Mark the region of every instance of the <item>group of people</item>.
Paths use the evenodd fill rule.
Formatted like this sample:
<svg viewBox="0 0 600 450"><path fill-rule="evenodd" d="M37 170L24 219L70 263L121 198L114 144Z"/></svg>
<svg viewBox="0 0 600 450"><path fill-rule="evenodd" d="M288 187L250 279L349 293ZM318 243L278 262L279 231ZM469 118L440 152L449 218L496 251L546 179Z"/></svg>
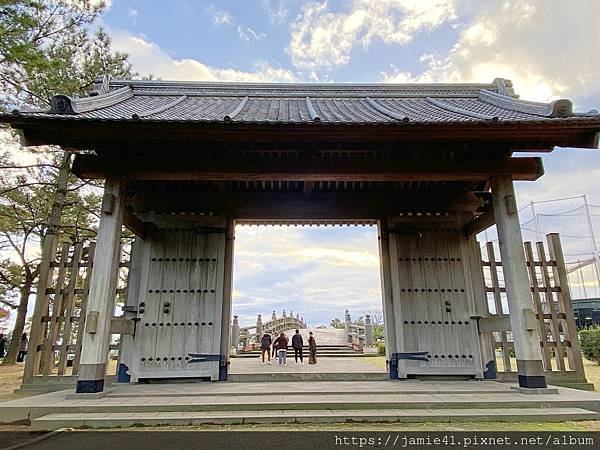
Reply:
<svg viewBox="0 0 600 450"><path fill-rule="evenodd" d="M269 333L265 333L261 338L260 344L261 346L261 354L262 364L272 364L271 359L278 357L279 365L286 365L287 351L289 344L289 340L285 332L275 333L275 340ZM303 355L303 350L304 344L303 337L297 328L291 340L291 345L294 350L295 363L298 364L298 360L302 364L304 364ZM316 354L317 349L315 339L312 332L309 332L308 346L309 352L309 364L317 364Z"/></svg>
<svg viewBox="0 0 600 450"><path fill-rule="evenodd" d="M19 349L17 358L17 362L23 362L25 357L27 353L28 341L27 333L23 333L20 340L19 345ZM6 349L7 342L8 342L4 334L0 333L0 358L4 358Z"/></svg>

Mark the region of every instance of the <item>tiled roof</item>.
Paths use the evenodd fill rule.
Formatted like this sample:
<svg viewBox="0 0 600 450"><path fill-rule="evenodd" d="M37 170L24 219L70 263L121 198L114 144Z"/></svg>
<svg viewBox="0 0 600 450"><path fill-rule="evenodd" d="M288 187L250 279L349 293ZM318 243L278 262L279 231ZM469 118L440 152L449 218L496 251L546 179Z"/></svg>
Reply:
<svg viewBox="0 0 600 450"><path fill-rule="evenodd" d="M558 100L547 104L520 100L513 92L511 81L498 78L489 84L299 84L200 82L177 82L98 79L93 94L86 98L53 97L51 111L21 112L25 116L87 120L120 120L196 122L278 123L290 124L321 123L369 124L474 122L489 121L526 122L581 117L573 112L570 100Z"/></svg>

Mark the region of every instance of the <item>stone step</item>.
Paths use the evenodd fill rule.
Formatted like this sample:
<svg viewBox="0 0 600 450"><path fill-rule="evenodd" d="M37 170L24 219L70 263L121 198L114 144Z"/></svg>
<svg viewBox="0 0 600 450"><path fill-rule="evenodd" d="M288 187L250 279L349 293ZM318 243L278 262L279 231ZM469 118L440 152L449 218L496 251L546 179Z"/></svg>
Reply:
<svg viewBox="0 0 600 450"><path fill-rule="evenodd" d="M600 413L580 408L529 408L525 409L511 408L497 410L469 408L470 409L414 409L410 410L398 409L374 410L370 409L338 410L293 410L285 409L274 411L257 410L237 411L213 411L193 412L187 411L151 412L122 412L106 414L92 413L53 413L34 419L31 424L33 430L38 431L65 428L106 428L140 426L221 424L316 423L324 422L333 423L358 422L467 422L476 421L513 422L557 422L577 420L600 420Z"/></svg>
<svg viewBox="0 0 600 450"><path fill-rule="evenodd" d="M389 374L385 372L362 372L346 373L342 372L320 373L286 372L276 372L272 373L229 373L228 380L235 383L242 382L289 382L293 381L298 382L335 381L384 381L389 379Z"/></svg>
<svg viewBox="0 0 600 450"><path fill-rule="evenodd" d="M147 413L171 413L181 411L197 413L220 412L227 414L246 411L260 411L274 413L284 410L290 411L365 410L373 411L394 410L438 410L443 411L476 409L501 414L507 410L530 410L560 408L584 408L590 411L600 411L600 401L566 400L557 395L479 394L390 394L324 394L316 393L303 396L289 395L275 391L271 393L244 397L228 394L219 396L157 397L147 397L142 399L107 397L95 400L71 399L52 404L48 403L23 408L5 407L0 403L0 422L10 423L19 420L31 420L50 414L92 414L99 415Z"/></svg>

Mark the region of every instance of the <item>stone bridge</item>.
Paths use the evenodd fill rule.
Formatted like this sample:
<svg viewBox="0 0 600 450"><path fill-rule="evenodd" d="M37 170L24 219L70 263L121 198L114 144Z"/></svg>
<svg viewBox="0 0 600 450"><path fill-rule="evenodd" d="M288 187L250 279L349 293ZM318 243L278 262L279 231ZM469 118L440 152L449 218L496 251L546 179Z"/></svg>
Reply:
<svg viewBox="0 0 600 450"><path fill-rule="evenodd" d="M284 309L281 317L277 318L275 310L272 313L271 320L263 323L261 314L258 314L256 324L251 326L243 327L239 326L238 316L234 315L233 321L231 327L231 343L234 348L241 342L245 346L253 342L258 342L261 336L266 333L272 334L279 332L295 329L306 329L307 326L303 318L297 313L295 318L291 310L289 316Z"/></svg>
<svg viewBox="0 0 600 450"><path fill-rule="evenodd" d="M241 327L239 325L238 315L234 315L231 327L231 346L237 348L241 341L244 347L254 342L258 342L263 334L268 333L273 335L274 333L285 332L296 329L308 329L307 325L303 318L297 313L295 318L291 310L289 316L283 309L282 316L278 319L275 311L272 312L271 320L263 323L261 314L258 314L256 324L251 326ZM344 343L350 346L356 345L363 346L373 346L373 329L372 320L369 314L365 315L364 325L353 322L348 309L345 309L344 320Z"/></svg>

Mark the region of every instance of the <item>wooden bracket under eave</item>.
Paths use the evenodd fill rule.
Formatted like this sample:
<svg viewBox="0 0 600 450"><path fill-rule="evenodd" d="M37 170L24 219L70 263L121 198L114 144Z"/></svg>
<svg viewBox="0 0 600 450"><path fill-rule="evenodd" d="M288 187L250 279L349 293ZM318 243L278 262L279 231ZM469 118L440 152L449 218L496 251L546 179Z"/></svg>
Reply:
<svg viewBox="0 0 600 450"><path fill-rule="evenodd" d="M463 226L462 228L464 235L468 238L472 236L476 235L481 232L492 226L496 223L495 215L493 210L489 210L475 218Z"/></svg>
<svg viewBox="0 0 600 450"><path fill-rule="evenodd" d="M137 236L145 240L150 233L154 230L156 226L150 222L145 222L139 219L132 211L126 210L124 214L123 221L124 226L132 232Z"/></svg>

